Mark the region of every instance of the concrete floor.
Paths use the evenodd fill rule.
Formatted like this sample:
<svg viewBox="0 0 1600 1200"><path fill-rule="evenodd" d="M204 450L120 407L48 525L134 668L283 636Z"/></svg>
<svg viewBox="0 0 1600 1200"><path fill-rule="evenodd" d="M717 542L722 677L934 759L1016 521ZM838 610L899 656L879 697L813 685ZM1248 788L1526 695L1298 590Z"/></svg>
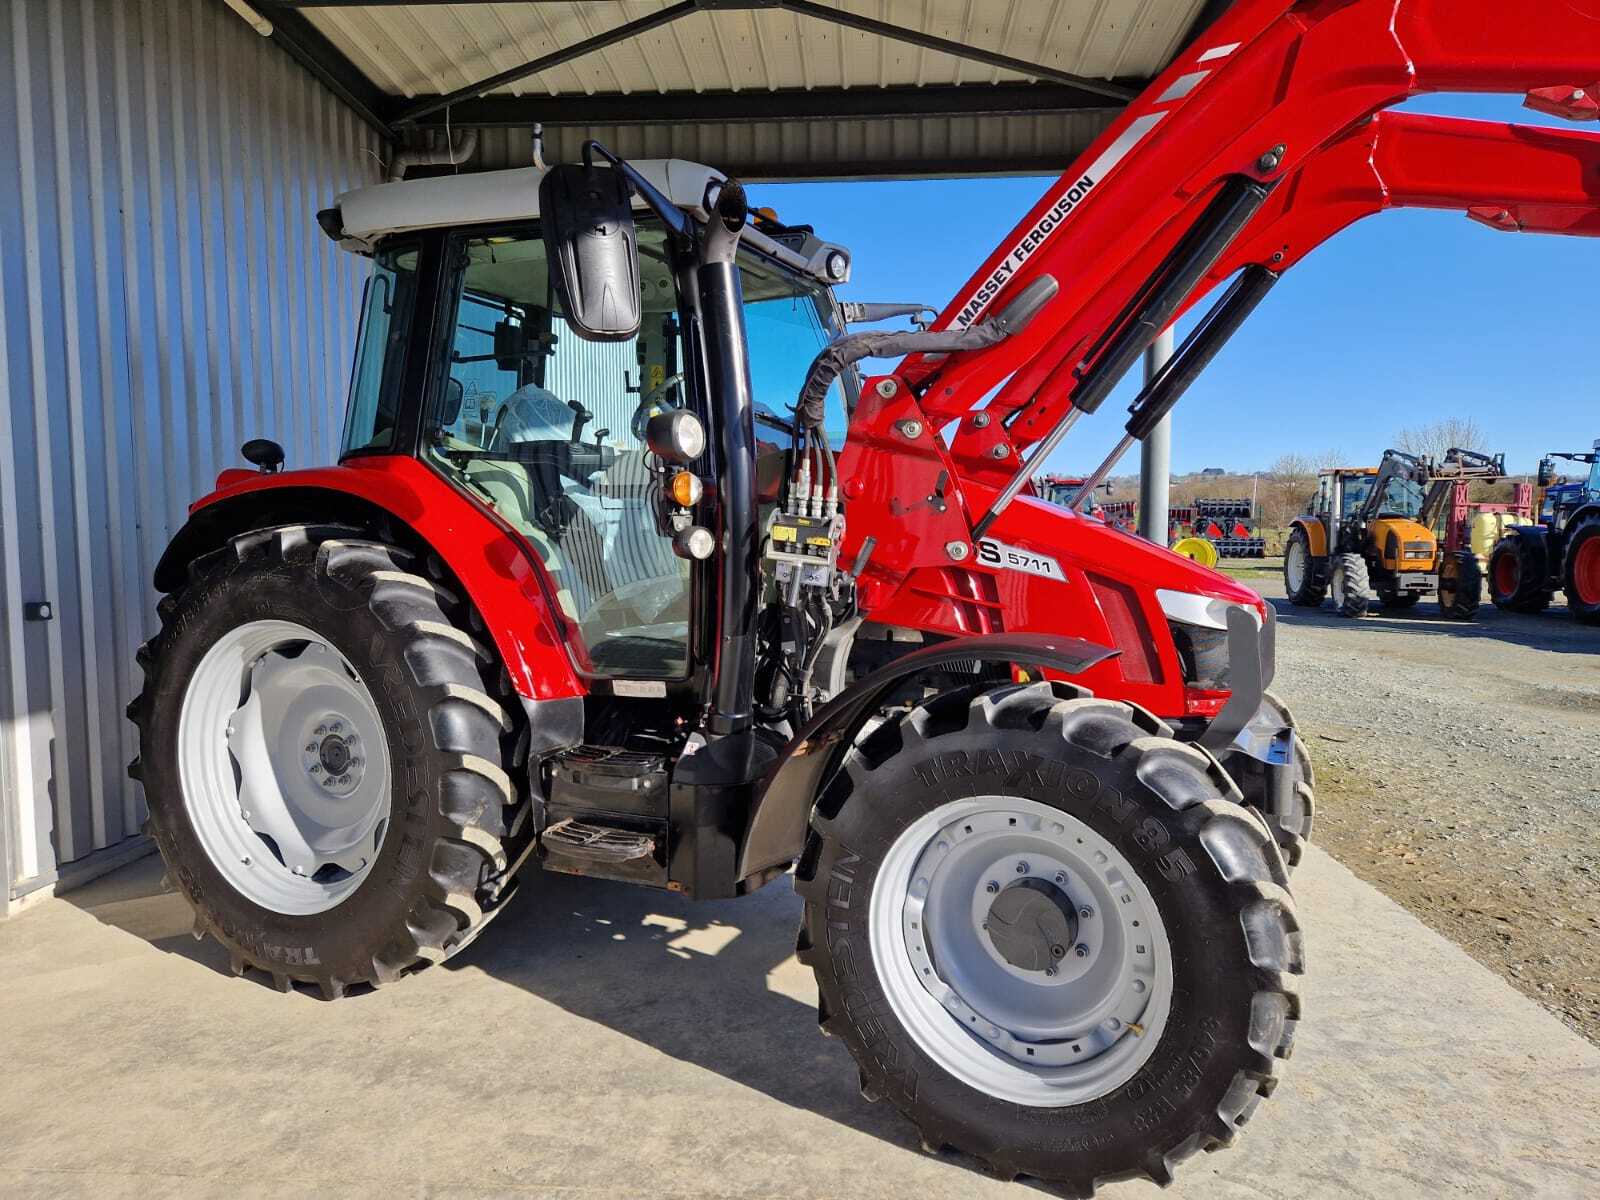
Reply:
<svg viewBox="0 0 1600 1200"><path fill-rule="evenodd" d="M693 906L673 896L533 873L509 913L455 961L391 988L332 1004L231 977L216 944L191 940L184 903L159 891L160 864L152 858L0 926L0 1195L121 1197L298 1195L648 1197L1023 1197L1025 1185L996 1183L956 1156L926 1157L894 1110L860 1100L847 1052L815 1033L812 978L790 955L799 903L785 880L746 900ZM1296 879L1310 962L1301 1039L1286 1079L1233 1150L1191 1161L1169 1195L1219 1197L1595 1196L1600 1190L1600 1052L1322 853L1312 853ZM1109 1200L1155 1195L1147 1184L1108 1186Z"/></svg>

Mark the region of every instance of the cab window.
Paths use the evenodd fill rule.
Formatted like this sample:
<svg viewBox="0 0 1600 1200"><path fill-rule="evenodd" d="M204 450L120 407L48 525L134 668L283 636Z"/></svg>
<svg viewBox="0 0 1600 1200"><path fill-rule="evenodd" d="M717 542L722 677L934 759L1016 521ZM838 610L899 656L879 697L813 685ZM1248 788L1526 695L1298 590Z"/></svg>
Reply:
<svg viewBox="0 0 1600 1200"><path fill-rule="evenodd" d="M386 451L394 447L405 354L415 297L419 248L414 244L401 244L383 249L375 256L373 273L366 284L360 330L352 374L342 454L366 451Z"/></svg>
<svg viewBox="0 0 1600 1200"><path fill-rule="evenodd" d="M686 403L677 290L662 229L640 222L638 233L644 301L642 327L637 337L617 342L585 342L566 325L551 285L543 240L535 226L453 238L449 246L445 307L451 326L444 366L424 430L425 454L436 466L496 509L540 554L564 615L576 625L594 674L676 679L687 674L691 587L690 563L676 555L659 525L660 467L644 449L645 424L656 410Z"/></svg>

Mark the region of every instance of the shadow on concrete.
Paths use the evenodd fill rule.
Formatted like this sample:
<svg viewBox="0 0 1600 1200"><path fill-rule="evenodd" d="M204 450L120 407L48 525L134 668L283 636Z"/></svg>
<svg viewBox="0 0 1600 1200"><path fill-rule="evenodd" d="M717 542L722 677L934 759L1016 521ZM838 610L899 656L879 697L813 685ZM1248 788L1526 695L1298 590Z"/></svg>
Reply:
<svg viewBox="0 0 1600 1200"><path fill-rule="evenodd" d="M63 894L59 898L106 924L133 935L163 951L200 964L230 975L228 952L213 938L197 939L193 936L193 916L184 900L164 887L165 867L160 855L154 853Z"/></svg>
<svg viewBox="0 0 1600 1200"><path fill-rule="evenodd" d="M860 1096L857 1068L843 1044L818 1032L813 974L792 956L802 904L787 876L740 900L695 902L670 892L544 872L532 864L524 870L518 895L476 941L438 969L450 974L477 971L677 1059L800 1110L813 1113L907 1151L920 1151L918 1131L888 1103L869 1103ZM231 974L227 954L213 938L193 939L188 905L162 887L162 860L153 856L62 897L81 910L160 949L227 975ZM352 991L340 1004L382 1004L391 991ZM944 1161L982 1175L978 1161L946 1151ZM322 1005L310 989L282 1002ZM245 979L270 988L266 976L251 970ZM536 1016L530 1013L527 1038L537 1044ZM1055 1195L1050 1186L1024 1179L1033 1189Z"/></svg>

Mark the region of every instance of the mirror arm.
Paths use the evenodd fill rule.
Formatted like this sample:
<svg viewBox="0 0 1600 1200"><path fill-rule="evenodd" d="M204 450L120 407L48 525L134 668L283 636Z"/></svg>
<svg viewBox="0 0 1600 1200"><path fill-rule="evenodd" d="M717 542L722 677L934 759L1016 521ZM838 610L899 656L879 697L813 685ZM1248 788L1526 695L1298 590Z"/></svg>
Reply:
<svg viewBox="0 0 1600 1200"><path fill-rule="evenodd" d="M696 226L687 213L674 203L628 162L615 155L597 141L591 139L585 142L583 149L585 165L593 166L593 156L598 155L622 174L632 188L676 235L693 240Z"/></svg>

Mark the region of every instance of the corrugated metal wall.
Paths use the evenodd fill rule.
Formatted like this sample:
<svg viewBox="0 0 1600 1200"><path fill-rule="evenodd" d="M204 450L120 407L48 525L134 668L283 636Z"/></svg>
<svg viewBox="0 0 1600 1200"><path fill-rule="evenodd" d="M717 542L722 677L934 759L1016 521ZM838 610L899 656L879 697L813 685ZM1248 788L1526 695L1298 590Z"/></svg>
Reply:
<svg viewBox="0 0 1600 1200"><path fill-rule="evenodd" d="M153 623L152 568L186 511L249 436L271 435L283 443L293 466L333 460L365 261L335 250L313 218L340 191L378 177L374 134L287 57L214 0L0 0L0 618L0 803L13 896L52 879L57 868L132 837L143 817L141 797L123 772L135 749L123 708L139 685L133 654ZM24 605L49 602L51 620L24 620Z"/></svg>

